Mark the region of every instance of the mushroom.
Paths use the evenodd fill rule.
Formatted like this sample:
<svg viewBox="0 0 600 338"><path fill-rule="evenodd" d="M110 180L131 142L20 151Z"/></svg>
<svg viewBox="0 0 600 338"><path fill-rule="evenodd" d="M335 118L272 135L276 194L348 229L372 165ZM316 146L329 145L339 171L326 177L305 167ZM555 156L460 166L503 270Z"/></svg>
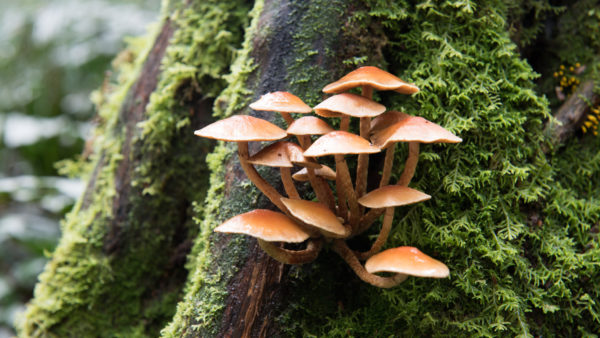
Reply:
<svg viewBox="0 0 600 338"><path fill-rule="evenodd" d="M379 152L380 149L371 145L367 140L359 136L343 131L335 131L322 136L304 152L304 156L315 157L330 155L334 155L336 164L336 185L338 189L338 197L339 215L345 219L350 219L350 223L352 227L356 227L360 216L360 211L356 196L353 188L349 171L344 158L345 154L367 154ZM350 218L347 214L346 199L350 207Z"/></svg>
<svg viewBox="0 0 600 338"><path fill-rule="evenodd" d="M329 93L340 93L359 86L365 87L366 86L379 90L393 90L403 94L412 94L419 91L418 87L413 84L405 82L393 75L376 67L370 66L364 66L353 71L336 81L325 86L322 92Z"/></svg>
<svg viewBox="0 0 600 338"><path fill-rule="evenodd" d="M361 118L366 117L373 117L381 114L386 111L384 106L362 96L346 93L335 95L323 101L314 107L316 114L325 117L341 117L341 121L340 130L347 131L349 126L349 116L357 117Z"/></svg>
<svg viewBox="0 0 600 338"><path fill-rule="evenodd" d="M336 174L334 170L329 167L325 165L321 165L321 168L317 169L314 171L316 175L328 180L335 180L336 178ZM292 178L298 181L299 181L303 182L308 181L308 173L306 168L304 168L292 175Z"/></svg>
<svg viewBox="0 0 600 338"><path fill-rule="evenodd" d="M280 91L275 92L271 92L261 96L261 98L249 105L251 109L262 111L275 111L280 112L285 121L290 125L294 120L289 113L310 113L313 109L304 103L300 98L288 92Z"/></svg>
<svg viewBox="0 0 600 338"><path fill-rule="evenodd" d="M286 132L291 135L303 136L304 135L324 135L335 130L326 122L316 117L312 116L306 116L296 120L290 124Z"/></svg>
<svg viewBox="0 0 600 338"><path fill-rule="evenodd" d="M394 185L382 187L378 189L374 190L360 198L358 201L363 206L379 210L385 210L384 218L380 232L376 240L373 244L370 250L360 253L356 253L359 259L363 260L368 258L379 251L386 242L390 232L393 220L395 207L416 203L430 199L432 197L415 189L412 189L404 186ZM366 230L371 224L361 220L359 229L355 233L360 233Z"/></svg>
<svg viewBox="0 0 600 338"><path fill-rule="evenodd" d="M444 278L449 276L449 270L447 266L441 262L423 253L415 247L403 246L386 250L371 257L365 264L366 271L370 273L385 272L389 272L421 277Z"/></svg>
<svg viewBox="0 0 600 338"><path fill-rule="evenodd" d="M323 92L328 93L340 93L356 87L362 87L362 96L368 99L372 99L372 95L373 89L382 90L393 90L403 94L412 94L418 92L419 88L413 84L407 83L390 73L373 66L365 66L354 70L338 80L324 87ZM369 157L363 154L358 156L356 183L356 192L359 198L366 192L367 177ZM369 130L371 125L369 116L365 116L360 118L360 136L364 138L368 137Z"/></svg>
<svg viewBox="0 0 600 338"><path fill-rule="evenodd" d="M288 250L277 246L271 242L302 243L310 237L306 231L291 219L282 213L264 209L258 209L232 217L214 229L215 232L228 233L236 233L245 234L257 238L258 242L262 249L278 261L289 264L301 264L314 260L317 256L320 249L320 241L309 241L309 244L305 250L297 251Z"/></svg>
<svg viewBox="0 0 600 338"><path fill-rule="evenodd" d="M248 162L257 165L262 165L281 168L280 169L281 178L286 192L288 196L297 199L301 199L294 185L291 175L290 169L294 164L306 167L319 168L321 165L304 157L302 148L295 143L283 141L279 141L264 148L248 159Z"/></svg>
<svg viewBox="0 0 600 338"><path fill-rule="evenodd" d="M321 203L297 199L282 198L282 201L294 217L298 220L308 225L316 228L327 237L334 238L346 238L350 233L350 229L345 227L340 222L333 212Z"/></svg>
<svg viewBox="0 0 600 338"><path fill-rule="evenodd" d="M397 285L406 280L407 276L406 274L398 273L390 277L384 277L378 276L367 271L361 264L352 250L347 245L342 239L335 239L332 244L332 249L344 259L360 279L372 285L383 288L389 288Z"/></svg>
<svg viewBox="0 0 600 338"><path fill-rule="evenodd" d="M286 137L287 133L283 130L275 125L265 120L245 115L237 115L213 123L205 127L194 132L195 135L208 138L226 141L233 141L238 143L238 154L241 166L250 180L282 211L288 211L280 200L282 196L268 182L263 179L252 165L248 163L248 141L272 141L281 139Z"/></svg>
<svg viewBox="0 0 600 338"><path fill-rule="evenodd" d="M436 142L449 143L458 143L463 140L442 127L421 117L413 116L399 112L394 113L397 122L386 128L379 130L372 135L371 139L373 143L383 149L397 142L409 142L409 155L406 161L405 168L397 184L402 185L408 185L413 176L418 161L419 147L419 143L432 143ZM386 157L382 179L380 186L386 185L391 171L391 164L385 165L392 161L388 159L388 155L393 156L393 151L386 153Z"/></svg>

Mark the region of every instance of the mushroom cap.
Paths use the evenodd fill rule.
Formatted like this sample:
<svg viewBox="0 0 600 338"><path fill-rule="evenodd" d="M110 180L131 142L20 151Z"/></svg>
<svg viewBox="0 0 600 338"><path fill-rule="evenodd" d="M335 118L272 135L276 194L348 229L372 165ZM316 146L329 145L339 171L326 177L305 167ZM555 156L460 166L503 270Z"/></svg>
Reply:
<svg viewBox="0 0 600 338"><path fill-rule="evenodd" d="M373 134L390 126L402 120L410 115L402 112L396 111L388 111L371 120L370 130L370 134Z"/></svg>
<svg viewBox="0 0 600 338"><path fill-rule="evenodd" d="M355 117L373 117L381 114L387 109L383 105L359 95L344 93L329 97L314 107L316 114L325 117L339 117L343 115L347 115Z"/></svg>
<svg viewBox="0 0 600 338"><path fill-rule="evenodd" d="M355 87L366 85L370 86L378 90L392 90L404 94L412 94L418 92L419 88L413 84L408 83L393 75L376 67L370 66L365 66L354 70L338 80L325 86L322 92L329 93L340 93Z"/></svg>
<svg viewBox="0 0 600 338"><path fill-rule="evenodd" d="M340 154L357 154L376 153L380 151L380 149L372 145L365 139L357 135L343 131L335 131L324 135L319 138L304 152L304 156L313 157Z"/></svg>
<svg viewBox="0 0 600 338"><path fill-rule="evenodd" d="M273 111L291 113L309 113L313 110L298 97L288 92L280 91L275 92L271 92L261 96L260 99L249 105L251 109L263 111Z"/></svg>
<svg viewBox="0 0 600 338"><path fill-rule="evenodd" d="M443 143L460 143L462 139L440 126L421 117L413 116L403 113L399 113L405 115L399 121L384 129L377 131L371 138L373 144L381 148L385 148L393 142L398 142Z"/></svg>
<svg viewBox="0 0 600 338"><path fill-rule="evenodd" d="M304 241L309 238L309 234L302 229L294 220L281 213L264 209L257 209L231 218L215 228L214 232L231 233L239 233L244 234L267 241L274 242L280 242L299 243Z"/></svg>
<svg viewBox="0 0 600 338"><path fill-rule="evenodd" d="M321 165L321 167L317 169L315 169L315 174L325 179L331 180L335 180L336 178L336 172L332 169L329 167L325 165ZM307 168L304 168L292 175L292 178L298 181L300 181L304 182L309 180Z"/></svg>
<svg viewBox="0 0 600 338"><path fill-rule="evenodd" d="M195 135L208 138L226 141L246 142L249 141L270 141L277 140L287 137L287 132L268 121L251 116L245 115L236 115L225 119L217 121L194 132Z"/></svg>
<svg viewBox="0 0 600 338"><path fill-rule="evenodd" d="M262 165L274 167L293 167L294 164L314 168L320 168L321 165L314 161L307 158L303 155L303 149L298 145L294 143L285 141L279 141L264 148L249 158L247 162L257 165Z"/></svg>
<svg viewBox="0 0 600 338"><path fill-rule="evenodd" d="M313 116L305 116L298 119L291 123L286 132L291 135L320 135L328 133L335 130L328 124L321 119Z"/></svg>
<svg viewBox="0 0 600 338"><path fill-rule="evenodd" d="M417 248L406 246L386 250L375 255L368 259L365 264L365 268L369 273L386 272L398 273L420 277L444 278L449 275L449 269L445 264L423 253Z"/></svg>
<svg viewBox="0 0 600 338"><path fill-rule="evenodd" d="M361 205L370 208L382 208L393 207L417 203L422 201L429 200L431 196L414 189L398 185L389 185L376 189L361 197L358 201Z"/></svg>
<svg viewBox="0 0 600 338"><path fill-rule="evenodd" d="M348 237L349 233L348 229L342 225L336 216L328 207L321 203L297 199L281 198L281 200L292 215L302 222L314 227L329 237L340 238Z"/></svg>

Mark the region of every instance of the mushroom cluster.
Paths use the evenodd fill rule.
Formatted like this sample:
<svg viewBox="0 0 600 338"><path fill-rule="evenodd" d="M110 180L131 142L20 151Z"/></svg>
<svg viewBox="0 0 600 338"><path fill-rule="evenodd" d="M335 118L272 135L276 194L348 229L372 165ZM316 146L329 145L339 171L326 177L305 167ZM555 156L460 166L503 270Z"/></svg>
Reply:
<svg viewBox="0 0 600 338"><path fill-rule="evenodd" d="M461 142L460 138L436 124L422 118L395 111L387 111L384 106L372 100L373 90L392 90L404 94L412 94L420 91L417 87L375 67L366 66L355 70L322 89L325 93L334 94L312 109L298 97L288 92L270 92L249 106L255 110L280 112L289 126L286 131L269 122L255 117L239 115L218 121L195 132L198 136L238 143L238 153L241 166L249 178L281 212L259 209L233 217L217 227L216 232L245 234L257 238L260 247L274 259L287 264L301 264L313 261L326 243L342 257L362 280L375 286L387 288L399 284L409 276L443 278L450 274L447 266L412 247L399 247L380 252L386 242L392 226L395 207L416 203L430 199L429 195L408 187L415 171L419 154L419 144L436 142L455 143ZM365 232L383 215L383 219L379 235L368 251L360 252L351 249L345 240ZM369 155L386 150L379 187L367 193ZM402 174L396 184L389 185L395 149L397 142L408 142L409 151ZM278 167L286 197L262 178L254 167L258 165ZM315 201L303 200L297 190L295 181L309 183L315 194ZM312 116L305 116L294 120L291 113L307 114L313 111L324 118L340 118L340 129L335 131L325 120ZM257 142L275 141L251 156L247 147L250 141ZM358 155L354 185L346 160L349 155ZM360 136L349 132L350 117L360 118ZM316 160L324 156L333 156L335 160L335 171ZM306 243L298 249L285 248L285 243ZM362 96L343 92L361 86ZM292 175L293 167L303 168ZM320 136L314 141L310 136ZM298 143L290 141L294 136ZM382 276L374 273L388 273Z"/></svg>

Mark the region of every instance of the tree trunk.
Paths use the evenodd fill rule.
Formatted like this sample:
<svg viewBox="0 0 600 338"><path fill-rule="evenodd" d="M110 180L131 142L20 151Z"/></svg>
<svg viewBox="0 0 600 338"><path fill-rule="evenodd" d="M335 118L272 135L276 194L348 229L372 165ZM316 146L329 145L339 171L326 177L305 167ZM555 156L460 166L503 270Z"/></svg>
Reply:
<svg viewBox="0 0 600 338"><path fill-rule="evenodd" d="M589 136L581 142L565 140L567 146L546 156L541 145L548 143L542 124L548 116L548 102L533 90L534 71L516 54L504 23L507 8L499 1L422 3L345 0L165 1L161 26L144 47L134 44L118 58L119 82L98 101L100 122L91 159L84 161L89 183L83 198L63 223L63 237L41 277L32 301L18 323L21 336L195 336L268 337L276 336L511 335L569 335L598 332L600 328L598 291L600 250L596 237L600 208L596 200L600 193L600 159L592 156L600 143ZM422 92L410 97L380 91L375 98L392 110L401 110L430 119L463 137L462 145L422 145L419 165L412 186L433 196L431 201L398 210L388 246L414 245L450 266L450 278L441 280L411 279L390 291L363 284L334 252L326 247L315 262L300 266L283 265L264 254L253 238L212 233L214 228L229 217L257 208L274 208L246 179L232 144L209 142L194 136L193 132L214 119L234 114L249 114L284 125L278 114L251 111L247 105L269 91L291 91L313 107L324 98L320 88L360 65L377 65L420 87ZM370 182L377 184L384 157L373 156L369 165ZM367 249L377 232L370 231L350 242L353 249ZM282 191L277 170L259 169L266 180ZM397 157L405 156L408 148L399 146ZM261 145L252 142L249 153L255 153ZM572 166L587 161L582 173ZM310 196L308 189L300 189L301 195ZM403 165L396 165L396 179Z"/></svg>

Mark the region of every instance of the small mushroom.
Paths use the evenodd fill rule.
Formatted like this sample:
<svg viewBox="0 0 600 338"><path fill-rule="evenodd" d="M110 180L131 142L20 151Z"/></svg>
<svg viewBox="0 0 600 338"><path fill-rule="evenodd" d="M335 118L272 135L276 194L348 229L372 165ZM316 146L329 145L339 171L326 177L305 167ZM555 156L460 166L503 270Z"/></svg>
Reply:
<svg viewBox="0 0 600 338"><path fill-rule="evenodd" d="M372 191L362 197L357 201L363 206L375 209L385 208L385 212L381 229L379 234L369 251L356 253L359 259L363 260L368 258L381 250L387 239L391 230L394 214L394 207L416 203L430 199L432 197L415 189L412 189L404 186L394 185L382 187ZM356 232L360 233L368 229L372 222L365 220L361 220L360 226Z"/></svg>
<svg viewBox="0 0 600 338"><path fill-rule="evenodd" d="M335 82L331 83L324 87L323 92L328 93L340 93L359 86L369 86L378 90L393 90L403 94L412 94L418 92L419 88L413 84L405 82L390 73L373 66L363 66L349 73Z"/></svg>
<svg viewBox="0 0 600 338"><path fill-rule="evenodd" d="M316 117L312 116L306 116L296 120L290 125L286 131L288 134L301 136L302 135L324 135L335 130L326 122Z"/></svg>
<svg viewBox="0 0 600 338"><path fill-rule="evenodd" d="M238 143L238 154L241 166L250 180L282 211L287 210L280 200L281 196L268 182L263 179L252 165L247 162L249 157L248 146L248 141L272 141L281 139L286 137L287 133L283 130L275 125L265 120L245 115L236 115L213 123L205 127L194 132L195 135L208 138L226 141L233 141Z"/></svg>
<svg viewBox="0 0 600 338"><path fill-rule="evenodd" d="M384 149L393 142L409 142L432 143L460 143L462 139L440 126L421 117L405 114L401 116L400 120L392 125L375 133L371 138L373 144Z"/></svg>
<svg viewBox="0 0 600 338"><path fill-rule="evenodd" d="M321 168L317 169L315 169L315 173L316 175L328 180L335 180L336 178L336 174L334 170L329 167L325 165L321 165ZM292 175L292 178L298 181L299 181L303 182L308 181L308 172L306 168L304 168Z"/></svg>
<svg viewBox="0 0 600 338"><path fill-rule="evenodd" d="M399 185L408 185L412 178L418 161L419 149L419 143L458 143L463 140L442 127L421 117L413 116L404 113L398 112L391 115L391 118L397 119L397 122L386 128L380 130L373 134L371 138L372 142L383 149L395 144L397 142L409 142L409 155L407 158L404 170L398 182ZM384 186L388 184L394 150L391 146L386 153L386 157L384 161L384 168L380 186Z"/></svg>
<svg viewBox="0 0 600 338"><path fill-rule="evenodd" d="M445 264L423 253L417 248L406 246L386 250L371 257L365 264L365 268L369 273L386 272L390 272L421 277L444 278L449 276L449 269Z"/></svg>
<svg viewBox="0 0 600 338"><path fill-rule="evenodd" d="M297 199L282 198L282 201L294 217L298 220L306 224L314 227L321 231L325 236L333 238L346 238L350 233L349 229L344 226L327 206L321 203Z"/></svg>
<svg viewBox="0 0 600 338"><path fill-rule="evenodd" d="M280 112L283 117L288 124L291 124L294 120L288 113L310 113L313 109L304 103L300 98L288 92L280 91L276 92L272 92L262 95L260 99L250 104L250 108L261 111L275 111Z"/></svg>
<svg viewBox="0 0 600 338"><path fill-rule="evenodd" d="M258 209L232 217L217 227L214 231L225 233L238 233L247 235L267 241L275 242L299 243L309 239L309 234L304 230L292 219L281 213L265 209Z"/></svg>
<svg viewBox="0 0 600 338"><path fill-rule="evenodd" d="M403 186L395 185L391 185L389 186L385 186L372 191L360 198L358 201L361 205L371 208L385 208L401 206L421 202L430 199L431 196L414 189Z"/></svg>
<svg viewBox="0 0 600 338"><path fill-rule="evenodd" d="M340 129L346 131L348 130L349 124L349 117L373 117L382 114L386 108L382 105L362 96L346 93L335 95L323 101L314 107L316 114L325 117L342 117Z"/></svg>
<svg viewBox="0 0 600 338"><path fill-rule="evenodd" d="M295 143L283 141L279 141L264 148L248 159L248 162L257 165L261 165L280 168L281 178L286 192L288 196L299 200L300 197L293 182L290 169L294 164L306 167L315 168L319 168L321 165L314 161L303 156L303 149Z"/></svg>

